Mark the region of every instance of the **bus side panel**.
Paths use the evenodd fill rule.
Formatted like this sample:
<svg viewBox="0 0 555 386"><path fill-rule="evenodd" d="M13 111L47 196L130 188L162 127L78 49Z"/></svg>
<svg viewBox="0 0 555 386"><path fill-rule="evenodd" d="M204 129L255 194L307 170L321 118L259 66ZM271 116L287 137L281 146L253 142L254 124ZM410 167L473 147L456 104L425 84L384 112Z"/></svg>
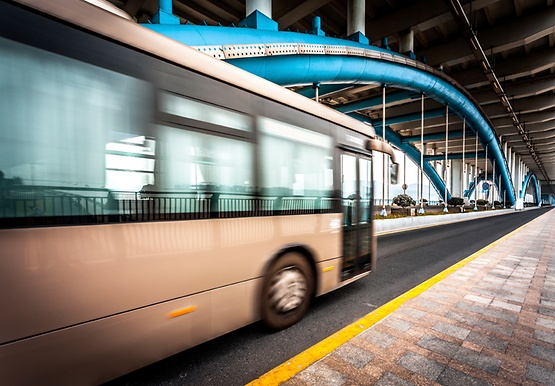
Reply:
<svg viewBox="0 0 555 386"><path fill-rule="evenodd" d="M260 285L258 279L184 298L67 328L14 343L7 344L0 347L0 383L8 385L89 385L102 383L230 331L250 323L255 317L252 306L257 298L256 290Z"/></svg>
<svg viewBox="0 0 555 386"><path fill-rule="evenodd" d="M0 317L0 343L6 343L129 311L262 277L270 260L287 246L302 245L312 251L317 262L337 258L340 254L339 214L309 215L144 223L71 227L16 229L0 231L0 245L4 246L0 259L0 294L0 309L5 310ZM257 310L258 304L252 301L250 308Z"/></svg>

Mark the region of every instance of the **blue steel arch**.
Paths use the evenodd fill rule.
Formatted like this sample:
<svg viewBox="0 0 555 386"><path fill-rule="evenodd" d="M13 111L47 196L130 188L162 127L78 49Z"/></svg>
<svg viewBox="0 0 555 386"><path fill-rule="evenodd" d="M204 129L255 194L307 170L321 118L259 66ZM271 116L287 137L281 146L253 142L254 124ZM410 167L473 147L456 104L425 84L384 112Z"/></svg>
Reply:
<svg viewBox="0 0 555 386"><path fill-rule="evenodd" d="M528 187L531 181L533 183L533 187L535 195L536 202L539 206L541 203L541 196L540 189L536 175L532 172L528 172L522 184L522 188L519 195L519 198L524 199Z"/></svg>
<svg viewBox="0 0 555 386"><path fill-rule="evenodd" d="M264 48L270 44L287 49L287 44L312 44L331 47L339 47L373 51L391 57L398 57L402 62L403 56L381 48L346 40L317 35L299 33L284 31L243 28L229 28L218 26L206 26L170 24L145 24L144 26L189 46L202 47L211 51L239 48L254 52L243 58L241 50L228 56L228 62L247 71L284 86L297 85L311 85L317 82L329 84L357 84L378 83L421 93L449 106L450 111L466 119L467 127L478 135L478 139L483 147L488 146L489 151L488 158L495 161L497 175L501 176L503 189L506 193L506 199L514 205L516 198L507 164L499 143L490 125L481 112L474 104L456 85L437 75L422 69L393 61L361 56L310 54L280 54L272 56L264 56ZM419 160L419 152L410 144L397 141L394 133L386 128L386 138L410 157ZM437 192L444 192L445 185L433 167L426 163L423 168ZM374 123L376 132L383 134L380 124ZM361 120L369 119L354 115Z"/></svg>
<svg viewBox="0 0 555 386"><path fill-rule="evenodd" d="M499 176L495 176L495 181L494 178L493 173L488 173L487 177L486 178L485 173L480 173L475 180L477 181L471 181L467 190L466 189L463 196L467 198L472 199L476 186L478 186L480 182L485 181L493 181L495 185L499 192Z"/></svg>

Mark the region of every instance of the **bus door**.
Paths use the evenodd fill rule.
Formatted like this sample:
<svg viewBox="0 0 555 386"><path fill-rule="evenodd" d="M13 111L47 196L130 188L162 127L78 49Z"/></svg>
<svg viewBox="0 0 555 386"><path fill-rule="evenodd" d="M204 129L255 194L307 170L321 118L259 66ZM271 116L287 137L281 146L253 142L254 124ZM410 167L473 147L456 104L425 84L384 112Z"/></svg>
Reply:
<svg viewBox="0 0 555 386"><path fill-rule="evenodd" d="M372 163L370 158L359 154L341 154L341 168L342 186L341 190L343 219L342 229L343 233L343 256L342 279L344 280L371 269L374 249L372 222L373 210L372 205L373 201L372 182Z"/></svg>

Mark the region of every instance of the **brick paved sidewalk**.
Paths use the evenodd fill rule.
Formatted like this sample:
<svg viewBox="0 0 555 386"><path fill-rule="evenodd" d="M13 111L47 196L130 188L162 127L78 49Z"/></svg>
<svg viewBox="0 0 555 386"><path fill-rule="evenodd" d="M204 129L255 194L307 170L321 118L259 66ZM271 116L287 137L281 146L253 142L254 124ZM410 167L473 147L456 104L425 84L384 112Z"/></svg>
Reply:
<svg viewBox="0 0 555 386"><path fill-rule="evenodd" d="M290 386L315 385L450 385L555 385L555 210L551 210L494 246L434 286L405 303L385 319L344 344L327 356L303 370L284 384Z"/></svg>

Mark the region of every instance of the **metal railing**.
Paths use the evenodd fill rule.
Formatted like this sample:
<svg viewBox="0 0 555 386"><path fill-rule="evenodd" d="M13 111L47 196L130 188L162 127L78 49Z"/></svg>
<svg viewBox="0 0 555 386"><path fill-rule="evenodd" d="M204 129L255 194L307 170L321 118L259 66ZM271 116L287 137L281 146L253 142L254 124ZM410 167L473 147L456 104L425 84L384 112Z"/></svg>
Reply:
<svg viewBox="0 0 555 386"><path fill-rule="evenodd" d="M0 189L0 220L3 226L89 224L104 223L185 220L286 215L316 214L321 213L337 213L341 211L341 200L327 197L309 196L265 196L243 193L189 191L185 192L123 192L100 189L14 186L6 189Z"/></svg>

